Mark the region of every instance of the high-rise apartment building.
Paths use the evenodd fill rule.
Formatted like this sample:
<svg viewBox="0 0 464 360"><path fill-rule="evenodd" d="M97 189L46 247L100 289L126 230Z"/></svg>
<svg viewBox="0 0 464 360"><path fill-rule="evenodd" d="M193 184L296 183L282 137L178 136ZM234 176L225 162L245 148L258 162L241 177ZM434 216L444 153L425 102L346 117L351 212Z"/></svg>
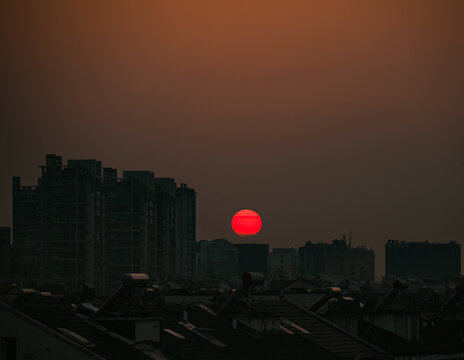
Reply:
<svg viewBox="0 0 464 360"><path fill-rule="evenodd" d="M195 192L184 184L177 188L174 179L166 178L156 179L151 171L123 171L123 178L118 178L116 168L102 168L101 162L94 160L68 160L67 166L63 166L61 157L51 154L46 156L46 165L42 166L42 172L37 186L21 186L19 178L13 178L13 242L22 255L17 274L20 279L38 280L52 283L77 282L82 279L95 285L98 293L110 293L119 285L121 274L129 272L142 272L159 279L170 277L188 278L194 275L196 231L195 224L196 203Z"/></svg>
<svg viewBox="0 0 464 360"><path fill-rule="evenodd" d="M11 231L10 227L0 227L0 246L4 247L11 244Z"/></svg>
<svg viewBox="0 0 464 360"><path fill-rule="evenodd" d="M10 227L0 227L0 279L10 279L14 278L15 274L15 265L18 258L15 253L16 252L11 243L11 231Z"/></svg>
<svg viewBox="0 0 464 360"><path fill-rule="evenodd" d="M459 277L461 273L461 245L453 241L446 243L410 242L392 240L388 240L385 246L385 273L387 277L434 279Z"/></svg>
<svg viewBox="0 0 464 360"><path fill-rule="evenodd" d="M102 214L101 210L102 192L101 174L102 170L101 162L94 160L68 160L67 166L62 166L61 157L47 154L46 165L41 167L42 171L41 176L38 181L39 203L40 254L39 258L40 268L39 274L41 280L54 283L63 283L70 280L82 278L98 287L102 285L97 275L103 271L101 262L102 250Z"/></svg>
<svg viewBox="0 0 464 360"><path fill-rule="evenodd" d="M157 191L156 202L156 266L155 277L158 279L166 279L175 274L176 264L176 248L180 248L178 243L176 247L175 220L176 202L176 184L173 178L155 178L155 183Z"/></svg>
<svg viewBox="0 0 464 360"><path fill-rule="evenodd" d="M156 231L155 202L155 183L154 174L149 171L124 171L122 180L116 178L116 169L105 168L103 183L103 237L104 241L103 252L103 273L101 274L106 293L113 291L119 286L121 273L147 273L151 278L155 278L155 239Z"/></svg>
<svg viewBox="0 0 464 360"><path fill-rule="evenodd" d="M12 182L13 201L12 228L12 234L13 244L21 256L17 258L15 273L18 279L26 280L35 278L41 271L40 256L41 252L40 231L40 211L39 192L37 186L22 186L20 177L13 177Z"/></svg>
<svg viewBox="0 0 464 360"><path fill-rule="evenodd" d="M177 249L176 264L175 272L183 278L191 278L195 275L196 265L196 193L194 189L188 188L186 184L181 183L180 187L176 187L175 200L175 240Z"/></svg>

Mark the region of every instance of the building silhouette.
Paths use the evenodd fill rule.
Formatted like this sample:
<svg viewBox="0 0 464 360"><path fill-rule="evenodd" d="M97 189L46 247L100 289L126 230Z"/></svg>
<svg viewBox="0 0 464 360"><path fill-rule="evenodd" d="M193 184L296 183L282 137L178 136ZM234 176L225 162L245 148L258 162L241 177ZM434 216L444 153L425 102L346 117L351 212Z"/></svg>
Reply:
<svg viewBox="0 0 464 360"><path fill-rule="evenodd" d="M0 227L0 279L12 279L15 275L15 268L17 257L14 249L11 243L11 227Z"/></svg>
<svg viewBox="0 0 464 360"><path fill-rule="evenodd" d="M175 225L176 263L175 273L186 279L192 278L195 274L196 270L196 193L194 189L190 188L185 184L181 182L180 187L176 187L175 198Z"/></svg>
<svg viewBox="0 0 464 360"><path fill-rule="evenodd" d="M211 241L201 240L198 244L198 275L201 277L214 277L218 278L237 275L239 274L238 264L238 250L236 246L225 239L216 239Z"/></svg>
<svg viewBox="0 0 464 360"><path fill-rule="evenodd" d="M388 240L385 246L385 271L386 277L413 278L431 279L450 278L455 278L461 276L461 246L454 241L447 243L411 242L392 240Z"/></svg>
<svg viewBox="0 0 464 360"><path fill-rule="evenodd" d="M239 271L240 273L249 272L260 272L267 275L268 265L269 244L244 243L242 244L234 244L238 251Z"/></svg>
<svg viewBox="0 0 464 360"><path fill-rule="evenodd" d="M196 192L183 184L177 188L174 179L156 178L151 171L123 171L123 178L118 178L116 168L102 168L102 162L95 160L68 160L67 165L63 166L61 156L48 153L37 186L21 186L20 177L13 178L13 243L21 256L17 268L17 278L24 281L30 280L61 284L68 282L76 284L83 281L94 285L98 293L111 293L119 285L121 274L142 272L157 280L169 277L188 278L194 276L195 268L196 217Z"/></svg>
<svg viewBox="0 0 464 360"><path fill-rule="evenodd" d="M9 227L0 227L0 246L4 247L11 244L11 228Z"/></svg>
<svg viewBox="0 0 464 360"><path fill-rule="evenodd" d="M346 236L339 240L335 239L331 244L306 242L305 247L300 247L298 252L299 272L302 275L309 275L314 276L321 274L350 280L371 281L375 279L375 255L373 250L362 247L351 247L351 240L347 245Z"/></svg>
<svg viewBox="0 0 464 360"><path fill-rule="evenodd" d="M269 255L269 274L272 278L277 279L284 279L288 280L295 279L297 275L297 248L274 248Z"/></svg>
<svg viewBox="0 0 464 360"><path fill-rule="evenodd" d="M12 232L13 244L21 255L16 264L16 276L21 279L31 279L41 272L40 261L41 248L40 235L40 211L39 192L37 186L22 186L20 177L13 177L12 182L13 203L12 222Z"/></svg>
<svg viewBox="0 0 464 360"><path fill-rule="evenodd" d="M105 168L103 183L103 222L104 226L103 231L104 244L103 249L103 267L102 278L106 294L113 291L119 286L121 273L132 272L138 273L144 272L153 277L156 277L155 259L156 255L155 242L156 229L155 202L155 183L154 174L149 171L124 171L122 180L116 178L117 169Z"/></svg>
<svg viewBox="0 0 464 360"><path fill-rule="evenodd" d="M156 192L156 270L156 278L161 279L171 277L175 274L178 278L190 278L194 276L196 271L196 193L194 189L189 188L186 184L182 184L177 188L174 178L155 178Z"/></svg>
<svg viewBox="0 0 464 360"><path fill-rule="evenodd" d="M52 154L46 156L46 165L41 167L41 176L38 180L39 222L39 238L40 250L38 256L39 270L34 278L52 283L63 283L68 280L73 279L77 280L83 275L88 282L98 287L103 286L97 275L102 273L102 213L101 209L102 199L102 185L101 181L102 169L101 162L94 160L68 160L67 166L62 166L62 158Z"/></svg>

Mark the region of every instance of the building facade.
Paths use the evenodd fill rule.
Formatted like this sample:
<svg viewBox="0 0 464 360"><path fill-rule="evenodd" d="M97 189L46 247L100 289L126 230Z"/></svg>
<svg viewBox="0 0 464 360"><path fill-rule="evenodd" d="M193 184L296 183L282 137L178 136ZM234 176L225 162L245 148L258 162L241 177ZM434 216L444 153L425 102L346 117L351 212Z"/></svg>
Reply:
<svg viewBox="0 0 464 360"><path fill-rule="evenodd" d="M38 181L39 205L39 235L40 253L38 257L40 269L36 276L37 280L52 283L60 284L72 280L78 281L81 277L98 287L102 285L96 275L103 271L101 262L102 248L102 222L101 201L102 191L101 175L102 169L101 162L94 160L68 160L67 166L62 166L61 157L52 154L46 156L46 165L42 167L41 176Z"/></svg>
<svg viewBox="0 0 464 360"><path fill-rule="evenodd" d="M291 280L297 278L297 249L293 248L274 248L269 255L269 274L271 278L276 279L282 279Z"/></svg>
<svg viewBox="0 0 464 360"><path fill-rule="evenodd" d="M413 278L433 279L448 278L455 278L461 276L461 246L454 241L447 243L411 242L392 240L388 240L385 246L385 271L386 277Z"/></svg>
<svg viewBox="0 0 464 360"><path fill-rule="evenodd" d="M15 276L15 266L18 259L16 255L16 249L12 246L11 241L11 227L0 227L0 279L13 279Z"/></svg>
<svg viewBox="0 0 464 360"><path fill-rule="evenodd" d="M41 271L40 256L41 252L40 231L40 211L39 192L37 186L22 186L20 177L13 177L12 182L13 204L12 223L13 221L12 232L13 245L21 255L17 260L15 272L18 279L26 280L35 278Z"/></svg>
<svg viewBox="0 0 464 360"><path fill-rule="evenodd" d="M175 200L175 233L176 253L178 254L175 258L176 263L175 268L175 273L181 275L179 276L185 279L189 279L195 276L196 266L196 194L195 190L190 188L185 184L181 183L180 187L176 187Z"/></svg>
<svg viewBox="0 0 464 360"><path fill-rule="evenodd" d="M307 242L304 247L300 247L298 252L299 272L302 276L323 274L350 280L369 281L375 280L375 255L373 250L362 247L353 247L346 242L346 235L340 240L334 240L332 244Z"/></svg>
<svg viewBox="0 0 464 360"><path fill-rule="evenodd" d="M155 244L156 228L155 205L155 181L154 174L149 171L123 171L123 179L116 179L115 174L115 169L105 169L103 193L103 237L104 241L103 252L103 269L102 278L105 288L105 293L109 293L115 290L119 286L121 274L128 273L146 273L153 278L155 274Z"/></svg>
<svg viewBox="0 0 464 360"><path fill-rule="evenodd" d="M196 216L196 192L184 184L177 188L174 178L155 178L154 173L149 171L123 171L123 178L118 178L116 168L102 168L102 162L94 160L70 160L63 166L61 156L48 154L37 186L21 186L20 177L13 178L13 243L21 255L17 268L17 280L30 280L61 284L68 282L76 284L83 281L94 284L98 293L110 293L119 286L121 274L142 272L148 274L153 279L161 279L170 277L187 278L194 276L195 270Z"/></svg>
<svg viewBox="0 0 464 360"><path fill-rule="evenodd" d="M268 264L269 244L244 243L242 244L234 244L238 251L239 271L240 273L249 272L260 272L266 275L268 268Z"/></svg>
<svg viewBox="0 0 464 360"><path fill-rule="evenodd" d="M214 239L216 240L209 241L203 240L198 243L198 276L205 277L222 278L239 274L238 252L237 247L225 239Z"/></svg>

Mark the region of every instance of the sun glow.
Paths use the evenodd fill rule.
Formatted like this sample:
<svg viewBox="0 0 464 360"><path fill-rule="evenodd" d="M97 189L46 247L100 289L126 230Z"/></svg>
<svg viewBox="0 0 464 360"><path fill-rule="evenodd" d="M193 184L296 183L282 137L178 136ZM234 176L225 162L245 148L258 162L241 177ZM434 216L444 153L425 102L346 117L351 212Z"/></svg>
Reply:
<svg viewBox="0 0 464 360"><path fill-rule="evenodd" d="M232 228L234 232L241 236L252 235L256 235L260 231L262 226L262 222L261 218L258 213L252 210L246 209L237 212L233 217L231 223Z"/></svg>

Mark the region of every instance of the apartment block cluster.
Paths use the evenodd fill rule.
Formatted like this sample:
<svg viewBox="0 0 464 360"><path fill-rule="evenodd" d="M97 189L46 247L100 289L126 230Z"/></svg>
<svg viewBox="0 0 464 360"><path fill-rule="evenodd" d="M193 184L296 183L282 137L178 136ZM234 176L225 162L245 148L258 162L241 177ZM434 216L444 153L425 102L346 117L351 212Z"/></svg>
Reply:
<svg viewBox="0 0 464 360"><path fill-rule="evenodd" d="M198 244L198 265L197 274L201 277L229 278L245 272L259 272L265 274L270 280L291 280L299 278L322 277L335 283L346 280L350 281L371 282L375 280L375 254L373 250L365 247L355 247L351 245L351 236L347 242L346 235L340 239L336 239L329 243L313 243L309 240L303 247L295 248L275 248L269 253L269 244L234 244L224 239L218 239L211 241L201 240ZM447 243L409 242L394 240L388 240L385 246L385 278L424 279L448 279L461 277L461 246L455 240Z"/></svg>
<svg viewBox="0 0 464 360"><path fill-rule="evenodd" d="M225 239L218 239L211 241L203 240L199 242L198 275L203 276L221 277L233 276L239 273L248 272L260 272L266 274L270 279L283 280L290 280L298 277L317 276L321 274L334 278L362 281L375 281L375 255L373 250L362 247L351 247L351 241L347 242L346 235L342 239L335 240L331 243L313 243L309 241L301 248L275 248L269 253L269 244L233 244Z"/></svg>
<svg viewBox="0 0 464 360"><path fill-rule="evenodd" d="M146 273L153 279L161 279L169 277L191 278L195 272L196 216L196 192L185 184L178 186L173 178L158 178L150 171L123 171L122 178L117 177L117 169L108 167L102 168L102 162L95 160L68 160L64 166L60 155L48 154L36 186L23 186L19 177L13 177L13 245L11 249L16 256L7 256L16 260L10 265L15 272L12 277L25 281L29 279L51 283L65 283L71 280L94 284L98 293L110 293L119 286L122 273Z"/></svg>
<svg viewBox="0 0 464 360"><path fill-rule="evenodd" d="M60 155L48 154L36 186L23 186L19 177L13 177L13 228L0 228L0 279L17 282L23 287L30 283L62 286L70 292L81 288L82 284L92 284L97 294L108 295L120 285L120 275L127 273L145 273L154 281L177 280L182 282L206 279L224 280L231 283L245 272L262 273L269 280L291 280L299 278L321 278L337 284L343 281L371 282L375 280L375 252L371 249L352 245L351 234L327 243L309 241L299 248L274 248L270 251L269 244L243 243L232 243L225 239L196 241L196 191L184 184L177 185L173 178L156 177L152 171L123 171L119 178L117 169L105 167L98 160L68 160L65 166ZM385 277L435 279L459 277L461 268L460 245L455 242L437 244L426 242L409 242L390 240L385 245Z"/></svg>

